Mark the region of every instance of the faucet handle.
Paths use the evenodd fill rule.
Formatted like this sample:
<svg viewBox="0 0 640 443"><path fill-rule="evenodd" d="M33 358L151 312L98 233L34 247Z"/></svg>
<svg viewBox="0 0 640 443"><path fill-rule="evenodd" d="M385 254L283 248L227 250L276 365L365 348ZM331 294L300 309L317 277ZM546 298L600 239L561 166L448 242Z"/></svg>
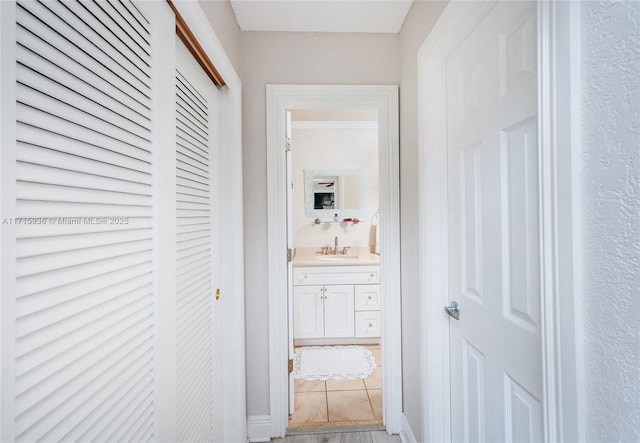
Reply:
<svg viewBox="0 0 640 443"><path fill-rule="evenodd" d="M321 249L322 250L322 254L327 255L328 255L330 246L322 246Z"/></svg>
<svg viewBox="0 0 640 443"><path fill-rule="evenodd" d="M342 249L341 254L346 255L347 253L347 249L351 248L349 247L351 246L343 246Z"/></svg>

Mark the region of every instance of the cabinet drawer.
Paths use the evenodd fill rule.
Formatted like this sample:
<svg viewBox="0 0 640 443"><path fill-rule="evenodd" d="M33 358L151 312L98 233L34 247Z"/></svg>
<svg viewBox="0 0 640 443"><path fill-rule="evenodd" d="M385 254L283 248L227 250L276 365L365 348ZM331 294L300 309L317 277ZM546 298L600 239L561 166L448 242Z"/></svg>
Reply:
<svg viewBox="0 0 640 443"><path fill-rule="evenodd" d="M381 309L380 290L380 285L355 285L354 289L355 297L355 311L378 311Z"/></svg>
<svg viewBox="0 0 640 443"><path fill-rule="evenodd" d="M381 318L380 311L361 311L359 312L355 312L355 329L356 337L381 337Z"/></svg>
<svg viewBox="0 0 640 443"><path fill-rule="evenodd" d="M322 285L345 284L375 284L380 282L380 266L342 266L322 267L302 267L294 268L293 273L293 285Z"/></svg>

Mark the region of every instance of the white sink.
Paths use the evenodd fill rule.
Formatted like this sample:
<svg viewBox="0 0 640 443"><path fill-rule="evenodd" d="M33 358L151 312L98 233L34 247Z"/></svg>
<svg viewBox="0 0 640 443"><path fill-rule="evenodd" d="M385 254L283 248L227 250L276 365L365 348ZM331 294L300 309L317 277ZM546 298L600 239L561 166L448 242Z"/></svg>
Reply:
<svg viewBox="0 0 640 443"><path fill-rule="evenodd" d="M356 260L360 257L357 255L319 255L316 257L318 260L327 261L345 261Z"/></svg>

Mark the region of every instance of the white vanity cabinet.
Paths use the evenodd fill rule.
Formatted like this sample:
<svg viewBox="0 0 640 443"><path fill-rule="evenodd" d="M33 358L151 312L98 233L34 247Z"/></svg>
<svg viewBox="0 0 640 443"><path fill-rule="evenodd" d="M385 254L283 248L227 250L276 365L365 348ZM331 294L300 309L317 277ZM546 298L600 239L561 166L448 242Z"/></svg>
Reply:
<svg viewBox="0 0 640 443"><path fill-rule="evenodd" d="M319 266L317 267L295 267L293 276L294 286L293 298L294 328L294 340L304 339L335 339L357 341L358 338L380 338L380 285L379 266Z"/></svg>
<svg viewBox="0 0 640 443"><path fill-rule="evenodd" d="M353 285L314 285L310 286L294 286L294 338L350 337L354 335L354 308Z"/></svg>

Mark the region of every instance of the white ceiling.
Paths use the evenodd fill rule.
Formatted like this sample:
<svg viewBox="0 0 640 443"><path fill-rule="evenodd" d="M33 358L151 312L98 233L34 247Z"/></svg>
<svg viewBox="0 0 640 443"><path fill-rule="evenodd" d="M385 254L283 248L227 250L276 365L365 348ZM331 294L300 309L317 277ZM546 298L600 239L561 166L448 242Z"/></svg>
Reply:
<svg viewBox="0 0 640 443"><path fill-rule="evenodd" d="M231 4L241 30L246 31L279 31L302 32L346 32L369 33L395 33L399 32L413 0L231 0Z"/></svg>

